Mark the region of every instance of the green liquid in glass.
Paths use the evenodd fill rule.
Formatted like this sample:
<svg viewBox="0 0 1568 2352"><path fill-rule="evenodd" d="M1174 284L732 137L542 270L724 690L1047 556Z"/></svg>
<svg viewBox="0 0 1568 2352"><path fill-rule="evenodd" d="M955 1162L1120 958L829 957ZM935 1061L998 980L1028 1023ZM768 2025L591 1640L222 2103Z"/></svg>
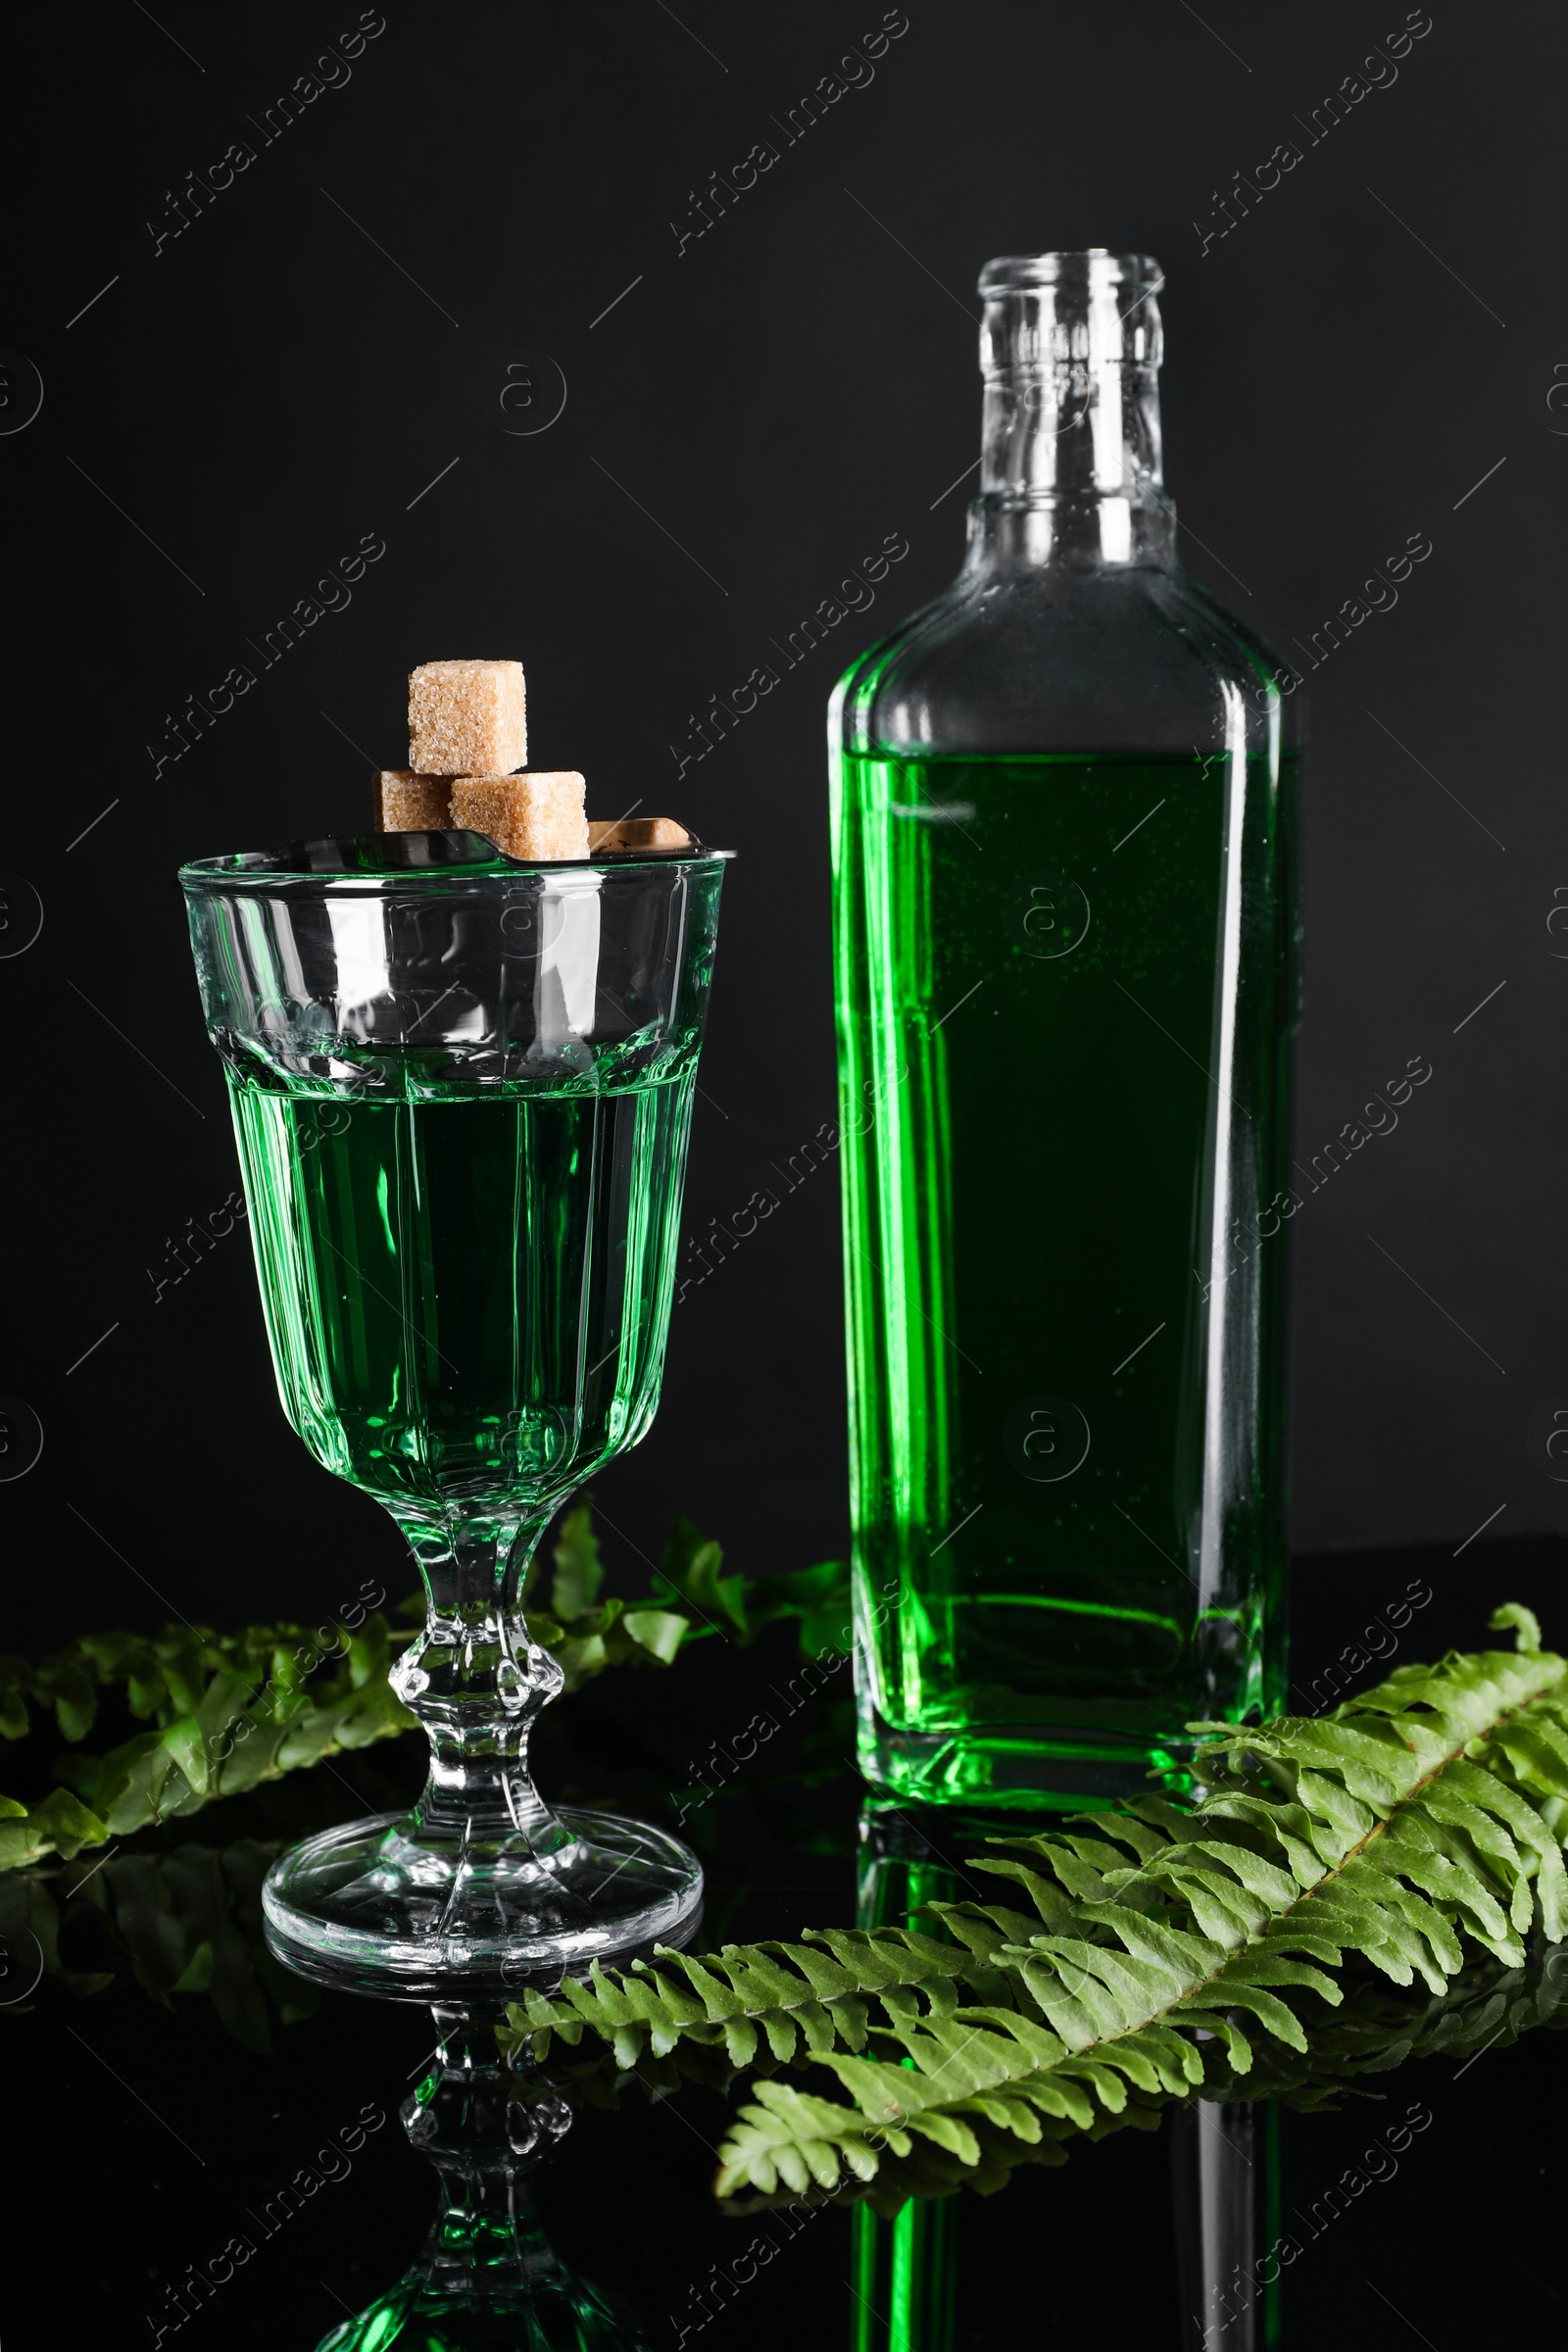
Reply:
<svg viewBox="0 0 1568 2352"><path fill-rule="evenodd" d="M450 1084L414 1094L411 1058L405 1099L361 1100L313 1083L228 1072L266 1317L282 1400L293 1426L322 1465L405 1514L552 1502L646 1433L657 1403L667 1322L691 1078L538 1089Z"/></svg>
<svg viewBox="0 0 1568 2352"><path fill-rule="evenodd" d="M862 1678L862 1767L884 1789L916 1797L1069 1804L1141 1785L1150 1766L1180 1768L1191 1718L1245 1720L1280 1699L1282 1368L1287 1047L1293 1001L1292 772L1236 758L1038 755L918 758L843 755L835 794L835 882L856 1556L869 1665Z"/></svg>

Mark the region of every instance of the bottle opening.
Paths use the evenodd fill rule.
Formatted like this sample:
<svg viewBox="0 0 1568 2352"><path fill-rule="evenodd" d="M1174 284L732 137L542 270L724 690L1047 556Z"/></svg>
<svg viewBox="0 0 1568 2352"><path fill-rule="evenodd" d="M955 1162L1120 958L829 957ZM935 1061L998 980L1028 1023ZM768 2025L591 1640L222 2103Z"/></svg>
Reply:
<svg viewBox="0 0 1568 2352"><path fill-rule="evenodd" d="M979 276L978 291L986 298L1012 292L1061 286L1077 286L1086 290L1125 286L1130 297L1138 292L1156 294L1164 284L1164 273L1154 258L1139 254L1115 254L1102 247L1080 251L1045 253L1031 256L1003 256L987 262Z"/></svg>
<svg viewBox="0 0 1568 2352"><path fill-rule="evenodd" d="M1170 511L1161 491L1157 377L1162 352L1158 301L1164 274L1152 257L1097 249L994 258L979 274L984 306L979 342L985 393L980 502L987 511L1027 510L1036 516L1026 528L1029 561L1044 561L1044 551L1099 562L1142 561L1169 547ZM1066 502L1082 508L1081 526L1068 531L1061 512Z"/></svg>
<svg viewBox="0 0 1568 2352"><path fill-rule="evenodd" d="M1106 369L1155 370L1162 355L1157 295L1165 280L1153 258L1092 250L1000 258L987 263L977 282L985 303L980 341L982 371L988 382L1018 372L1073 370L1098 375Z"/></svg>

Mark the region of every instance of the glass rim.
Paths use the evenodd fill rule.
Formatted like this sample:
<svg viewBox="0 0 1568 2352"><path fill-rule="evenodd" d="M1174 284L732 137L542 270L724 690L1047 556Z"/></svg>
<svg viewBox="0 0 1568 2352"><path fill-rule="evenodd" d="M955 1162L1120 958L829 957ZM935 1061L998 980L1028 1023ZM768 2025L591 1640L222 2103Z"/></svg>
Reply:
<svg viewBox="0 0 1568 2352"><path fill-rule="evenodd" d="M613 853L593 858L514 860L497 852L494 860L405 868L385 873L281 870L270 862L276 852L234 853L184 861L177 869L177 880L184 893L222 896L299 893L380 897L406 892L452 891L541 875L639 873L678 866L719 866L736 858L736 851L700 845L662 851Z"/></svg>

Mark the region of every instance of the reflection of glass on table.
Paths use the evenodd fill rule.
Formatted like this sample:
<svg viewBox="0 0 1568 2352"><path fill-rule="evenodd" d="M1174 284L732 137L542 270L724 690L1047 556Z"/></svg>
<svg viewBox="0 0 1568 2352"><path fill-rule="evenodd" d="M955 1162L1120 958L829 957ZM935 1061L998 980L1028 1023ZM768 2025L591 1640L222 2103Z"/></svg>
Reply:
<svg viewBox="0 0 1568 2352"><path fill-rule="evenodd" d="M497 2039L498 2017L482 2009L437 2005L431 2014L437 2040L429 2070L400 2106L408 2140L435 2166L439 2183L439 2209L416 2260L392 2288L327 2333L317 2352L512 2352L521 2346L556 2352L649 2352L650 2336L620 2300L581 2278L549 2242L534 2202L532 2177L572 2123L571 2106L528 2058L504 2052Z"/></svg>

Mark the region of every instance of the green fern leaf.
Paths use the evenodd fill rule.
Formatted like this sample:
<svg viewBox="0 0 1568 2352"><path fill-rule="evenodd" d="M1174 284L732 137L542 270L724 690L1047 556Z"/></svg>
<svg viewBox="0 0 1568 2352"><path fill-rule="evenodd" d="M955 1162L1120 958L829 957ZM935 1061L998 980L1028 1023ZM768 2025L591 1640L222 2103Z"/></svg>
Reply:
<svg viewBox="0 0 1568 2352"><path fill-rule="evenodd" d="M586 2027L614 2043L625 2066L636 2066L645 2048L662 2057L679 2041L725 2047L736 2066L752 2063L761 2034L773 2058L787 2061L802 2051L820 2056L838 2044L854 2052L865 2047L869 2003L879 1997L891 2023L905 1998L937 2014L956 1984L970 1977L965 1953L912 1930L887 1929L869 1933L828 1930L814 1933L808 1942L728 1946L702 1959L661 1947L653 1961L636 1963L626 1972L606 1972L595 1963L586 1982L567 1980L556 1995L531 1990L509 2012L516 2034L531 2035L535 2052L542 2059L556 2036L574 2046Z"/></svg>
<svg viewBox="0 0 1568 2352"><path fill-rule="evenodd" d="M1561 1935L1568 1920L1568 1689L1566 1661L1541 1649L1534 1617L1512 1604L1494 1620L1514 1627L1519 1647L1405 1667L1326 1717L1249 1727L1200 1725L1210 1793L1188 1813L1157 1796L1047 1832L997 1840L1008 1850L971 1864L1010 1883L1033 1911L974 1903L932 1906L953 1945L901 1931L816 1931L800 1943L729 1948L712 1960L662 1952L642 1971L645 2008L627 2006L635 1972L530 1997L513 2021L543 2044L552 2033L593 2031L631 2065L645 2046L663 2057L689 2039L722 2042L735 2062L817 2060L848 2094L838 2101L763 2080L721 2148L720 2193L869 2193L885 2207L921 2182L992 2181L1028 2146L1031 2161L1058 2160L1064 2138L1155 2119L1159 2103L1213 2082L1298 2076L1364 1960L1388 1984L1441 2000L1478 1952L1517 1973L1531 1934ZM892 2044L892 2059L868 2054L868 2042Z"/></svg>
<svg viewBox="0 0 1568 2352"><path fill-rule="evenodd" d="M395 1612L411 1622L394 1629L383 1616L351 1609L355 1626L257 1625L229 1635L181 1624L148 1638L121 1631L85 1637L41 1661L0 1656L0 1737L19 1741L40 1721L53 1720L69 1749L55 1768L66 1786L37 1801L9 1800L0 1836L0 1873L195 1811L207 1802L416 1727L388 1686L388 1666L423 1616L422 1599ZM567 1693L612 1666L668 1667L687 1639L725 1627L739 1642L783 1616L797 1618L805 1638L828 1613L843 1624L848 1606L847 1572L839 1562L749 1581L720 1574L721 1551L684 1519L672 1537L657 1592L638 1603L600 1598L604 1570L586 1497L564 1518L553 1550L552 1613L528 1606L530 1632L562 1664ZM98 1756L82 1750L108 1693L115 1692L144 1730Z"/></svg>

